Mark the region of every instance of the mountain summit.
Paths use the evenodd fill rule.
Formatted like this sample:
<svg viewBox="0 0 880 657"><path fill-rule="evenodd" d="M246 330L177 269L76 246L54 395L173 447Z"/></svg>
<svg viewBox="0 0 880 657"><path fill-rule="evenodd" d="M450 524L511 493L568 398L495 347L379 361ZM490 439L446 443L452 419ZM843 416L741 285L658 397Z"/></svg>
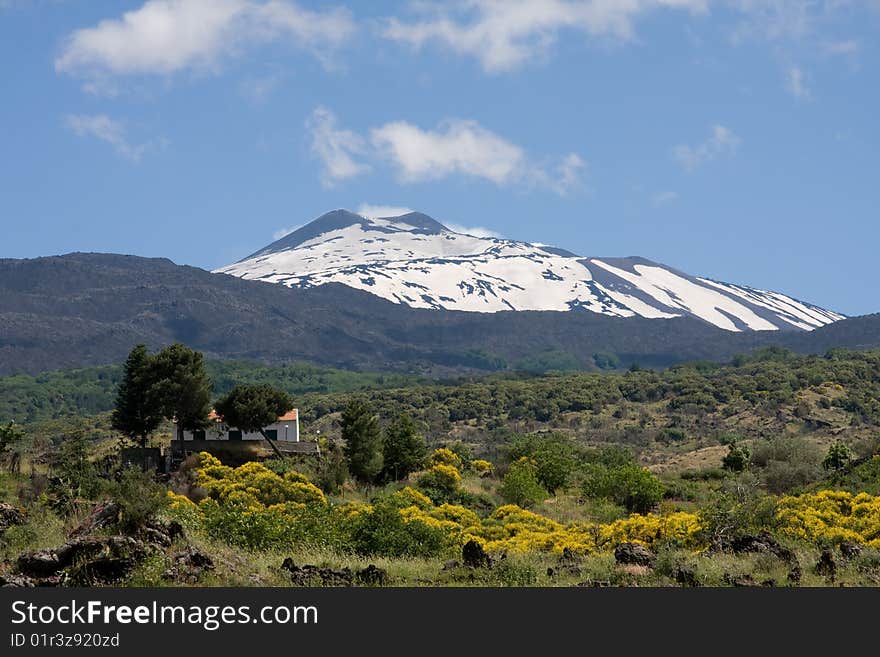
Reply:
<svg viewBox="0 0 880 657"><path fill-rule="evenodd" d="M841 320L844 316L778 293L696 277L643 258L585 258L559 248L499 238L476 236L455 232L427 215L415 212L393 217L367 217L345 210L335 209L238 262L215 271L301 289L336 282L412 307L490 313L501 311L546 310L580 310L621 317L668 318L691 315L728 331L810 330Z"/></svg>

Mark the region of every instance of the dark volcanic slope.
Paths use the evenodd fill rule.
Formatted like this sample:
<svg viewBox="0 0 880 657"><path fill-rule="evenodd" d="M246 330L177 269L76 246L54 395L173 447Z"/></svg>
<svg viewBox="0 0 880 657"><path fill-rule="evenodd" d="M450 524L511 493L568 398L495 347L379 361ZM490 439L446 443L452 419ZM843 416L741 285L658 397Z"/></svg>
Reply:
<svg viewBox="0 0 880 657"><path fill-rule="evenodd" d="M880 347L880 315L844 321L806 334L731 334L694 319L651 320L636 318L617 319L586 312L527 312L484 314L411 309L335 283L303 291L209 272L165 260L116 255L76 254L27 260L0 260L0 375L119 362L137 341L155 347L179 340L216 358L252 358L270 361L304 360L344 368L407 369L430 367L488 367L485 357L472 352L483 351L513 364L551 350L566 352L584 367L591 367L594 352L615 352L624 361L660 366L698 358L723 358L763 344L781 344L803 352L824 351L833 346Z"/></svg>

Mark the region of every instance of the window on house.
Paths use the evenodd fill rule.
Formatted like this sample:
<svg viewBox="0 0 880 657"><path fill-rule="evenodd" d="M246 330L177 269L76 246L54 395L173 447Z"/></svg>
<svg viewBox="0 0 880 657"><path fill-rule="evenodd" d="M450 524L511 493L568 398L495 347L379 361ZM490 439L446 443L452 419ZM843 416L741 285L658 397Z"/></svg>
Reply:
<svg viewBox="0 0 880 657"><path fill-rule="evenodd" d="M239 430L230 430L228 434L228 439L232 441L238 441L242 440L242 432Z"/></svg>

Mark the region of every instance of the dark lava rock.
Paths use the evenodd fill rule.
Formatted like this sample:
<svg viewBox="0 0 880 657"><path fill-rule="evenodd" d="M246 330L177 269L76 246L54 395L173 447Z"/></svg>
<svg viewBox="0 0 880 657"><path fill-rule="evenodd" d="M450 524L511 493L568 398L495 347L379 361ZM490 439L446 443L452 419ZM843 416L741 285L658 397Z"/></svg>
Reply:
<svg viewBox="0 0 880 657"><path fill-rule="evenodd" d="M824 576L833 582L836 576L836 571L837 567L833 553L829 548L822 551L819 559L814 568L816 574Z"/></svg>
<svg viewBox="0 0 880 657"><path fill-rule="evenodd" d="M388 578L387 571L372 564L370 564L365 568L357 572L355 576L358 582L366 586L383 586L387 584Z"/></svg>
<svg viewBox="0 0 880 657"><path fill-rule="evenodd" d="M572 551L569 547L565 547L559 559L560 564L569 564L582 563L584 557Z"/></svg>
<svg viewBox="0 0 880 657"><path fill-rule="evenodd" d="M57 555L51 548L23 553L19 556L16 563L16 569L19 573L29 577L41 578L57 574L62 568Z"/></svg>
<svg viewBox="0 0 880 657"><path fill-rule="evenodd" d="M655 559L655 555L650 550L644 546L639 544L626 542L618 545L614 552L616 563L625 565L631 564L649 567L653 567Z"/></svg>
<svg viewBox="0 0 880 657"><path fill-rule="evenodd" d="M17 575L8 573L4 575L0 575L0 588L29 588L37 586L36 580L23 575Z"/></svg>
<svg viewBox="0 0 880 657"><path fill-rule="evenodd" d="M147 552L147 546L142 542L129 536L112 536L103 538L91 537L83 537L75 538L57 548L27 552L19 556L16 565L17 573L37 580L37 585L55 585L62 581L85 586L95 583L113 583L128 575Z"/></svg>
<svg viewBox="0 0 880 657"><path fill-rule="evenodd" d="M857 558L862 554L863 548L859 544L848 541L840 542L839 549L843 557L847 559Z"/></svg>
<svg viewBox="0 0 880 657"><path fill-rule="evenodd" d="M353 582L352 572L348 567L340 570L334 570L330 568L323 568L313 565L297 566L289 556L283 562L281 568L290 573L292 583L297 586L352 586Z"/></svg>
<svg viewBox="0 0 880 657"><path fill-rule="evenodd" d="M685 587L696 587L701 585L694 570L685 566L677 566L673 572L673 576L676 582Z"/></svg>
<svg viewBox="0 0 880 657"><path fill-rule="evenodd" d="M789 582L797 584L801 582L802 576L802 571L800 565L796 564L790 569L787 577Z"/></svg>
<svg viewBox="0 0 880 657"><path fill-rule="evenodd" d="M214 569L213 560L206 554L189 545L186 549L174 555L171 566L163 572L162 579L186 583L197 583L204 573Z"/></svg>
<svg viewBox="0 0 880 657"><path fill-rule="evenodd" d="M88 535L97 530L108 526L118 522L122 512L121 507L116 502L110 501L106 501L96 505L88 516L82 521L78 527L71 532L70 538L75 538Z"/></svg>
<svg viewBox="0 0 880 657"><path fill-rule="evenodd" d="M465 544L462 549L462 559L465 566L472 568L483 568L481 567L491 568L492 564L492 559L478 542L472 539Z"/></svg>
<svg viewBox="0 0 880 657"><path fill-rule="evenodd" d="M0 536L11 527L24 524L26 516L25 512L7 503L0 502Z"/></svg>
<svg viewBox="0 0 880 657"><path fill-rule="evenodd" d="M728 584L735 587L751 587L758 585L750 574L736 575L736 576L726 572L724 576L724 581Z"/></svg>

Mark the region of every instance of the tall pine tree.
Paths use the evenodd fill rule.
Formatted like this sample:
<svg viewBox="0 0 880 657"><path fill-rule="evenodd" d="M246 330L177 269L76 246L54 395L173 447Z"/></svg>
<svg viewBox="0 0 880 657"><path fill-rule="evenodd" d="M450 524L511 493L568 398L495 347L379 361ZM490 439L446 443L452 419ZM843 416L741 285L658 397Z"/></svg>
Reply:
<svg viewBox="0 0 880 657"><path fill-rule="evenodd" d="M176 421L178 440L183 440L183 431L192 431L205 428L208 424L208 417L211 407L212 384L206 373L202 354L176 342L162 350L153 358L154 381L151 396L157 400L163 416L168 419Z"/></svg>
<svg viewBox="0 0 880 657"><path fill-rule="evenodd" d="M112 427L133 440L137 440L141 446L145 447L149 436L157 429L163 417L161 405L154 395L155 375L152 358L149 354L145 345L139 344L132 349L124 365L123 378L119 385L111 421Z"/></svg>
<svg viewBox="0 0 880 657"><path fill-rule="evenodd" d="M382 480L387 481L397 481L422 468L427 456L427 448L424 438L418 433L416 425L409 415L404 414L386 428L383 449L383 461Z"/></svg>
<svg viewBox="0 0 880 657"><path fill-rule="evenodd" d="M362 400L352 400L342 414L342 437L345 442L345 455L349 464L349 470L354 477L366 484L372 483L382 470L383 465L382 440L382 433L377 419Z"/></svg>

